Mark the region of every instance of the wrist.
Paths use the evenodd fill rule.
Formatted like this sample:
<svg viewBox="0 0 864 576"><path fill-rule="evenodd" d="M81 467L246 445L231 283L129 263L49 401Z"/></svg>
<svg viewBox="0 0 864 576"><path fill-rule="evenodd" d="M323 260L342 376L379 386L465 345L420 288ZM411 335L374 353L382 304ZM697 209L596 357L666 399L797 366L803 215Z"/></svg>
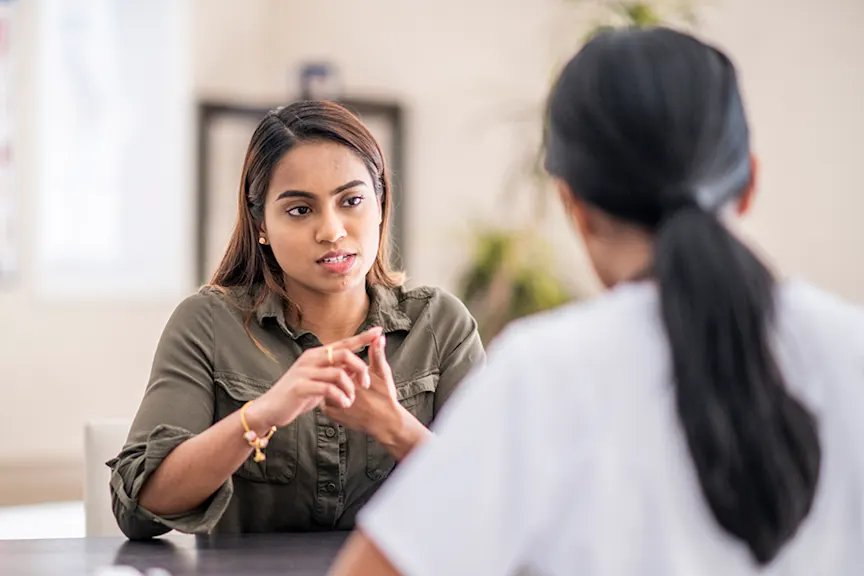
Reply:
<svg viewBox="0 0 864 576"><path fill-rule="evenodd" d="M380 421L380 428L372 434L374 438L392 454L397 461L402 459L431 432L409 411L395 400L395 406L388 417Z"/></svg>
<svg viewBox="0 0 864 576"><path fill-rule="evenodd" d="M246 407L245 412L246 422L251 430L255 431L260 436L266 435L273 424L273 418L270 414L265 403L260 398L253 401Z"/></svg>

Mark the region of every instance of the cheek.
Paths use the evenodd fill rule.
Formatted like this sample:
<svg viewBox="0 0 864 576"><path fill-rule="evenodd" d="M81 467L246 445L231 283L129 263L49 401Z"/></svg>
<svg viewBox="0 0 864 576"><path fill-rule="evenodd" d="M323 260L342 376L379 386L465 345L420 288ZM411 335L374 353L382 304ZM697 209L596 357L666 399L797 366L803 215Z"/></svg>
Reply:
<svg viewBox="0 0 864 576"><path fill-rule="evenodd" d="M275 218L266 218L265 220L268 239L272 250L277 259L281 260L283 255L287 255L292 253L296 254L304 243L302 232L298 226L291 225L291 223L282 221L277 217Z"/></svg>
<svg viewBox="0 0 864 576"><path fill-rule="evenodd" d="M380 242L380 223L375 219L366 225L363 242L367 252L377 252L378 246Z"/></svg>
<svg viewBox="0 0 864 576"><path fill-rule="evenodd" d="M357 238L366 245L373 243L377 244L380 233L380 223L381 225L380 210L376 207L371 207L359 214L355 222Z"/></svg>

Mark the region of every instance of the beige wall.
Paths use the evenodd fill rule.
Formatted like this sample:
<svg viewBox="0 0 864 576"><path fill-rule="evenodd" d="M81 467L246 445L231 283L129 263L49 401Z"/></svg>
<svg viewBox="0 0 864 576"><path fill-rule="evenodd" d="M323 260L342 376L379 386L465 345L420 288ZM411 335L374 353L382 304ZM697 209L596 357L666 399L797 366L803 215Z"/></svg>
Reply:
<svg viewBox="0 0 864 576"><path fill-rule="evenodd" d="M761 193L746 227L785 272L808 279L864 304L864 226L860 225L864 209L864 138L864 67L861 62L864 57L864 3L857 0L827 0L819 3L802 0L719 0L707 18L705 32L728 49L739 66L753 125L755 149L761 160Z"/></svg>
<svg viewBox="0 0 864 576"><path fill-rule="evenodd" d="M487 0L427 2L402 2L398 0L374 0L361 2L287 2L280 0L257 0L248 4L261 10L238 11L236 2L229 1L199 2L197 49L200 94L272 103L286 97L296 65L305 59L336 61L343 73L346 87L351 94L399 98L407 108L408 221L410 273L415 282L451 284L458 243L447 240L466 232L466 222L494 201L494 192L504 184L504 169L515 151L507 123L501 120L502 113L514 115L541 99L549 73L549 41L544 31L549 19L548 0ZM226 43L226 36L212 32L234 25L234 32ZM270 41L266 47L259 46L262 36ZM338 18L328 15L338 5Z"/></svg>
<svg viewBox="0 0 864 576"><path fill-rule="evenodd" d="M505 110L531 104L542 93L546 48L541 26L545 17L542 10L527 18L521 13L538 4L524 0L461 2L456 0L413 6L394 0L339 4L341 19L324 16L336 3L287 2L283 0L193 0L195 84L199 96L268 103L286 98L295 66L303 57L333 59L343 69L348 89L355 94L402 99L408 112L410 178L405 187L412 190L409 219L414 281L450 285L459 245L447 240L467 231L466 219L477 213L502 182L501 167L509 161L512 149L495 117ZM156 340L176 301L92 302L60 305L43 302L34 294L31 269L24 269L21 281L11 292L0 293L0 376L6 401L0 419L0 465L38 463L47 459L80 460L83 424L86 419L132 415L145 385ZM21 190L34 190L38 183L37 142L29 136L40 119L30 97L37 86L25 63L35 61L35 8L32 3L21 3L22 37L27 36L18 102L22 117L20 149ZM24 255L33 254L36 221L24 227ZM511 40L528 31L535 37L525 48ZM24 193L22 213L33 213L34 200ZM466 204L466 190L476 199Z"/></svg>
<svg viewBox="0 0 864 576"><path fill-rule="evenodd" d="M408 115L408 256L413 281L454 287L469 226L482 210L501 206L500 190L513 177L509 172L523 143L517 125L501 119L536 105L549 82L554 50L548 31L560 22L554 0L444 0L420 3L392 0L293 2L283 0L193 0L195 84L198 95L268 103L286 97L294 64L306 57L338 61L351 94L397 97L405 103ZM802 0L717 0L702 32L726 46L741 68L754 126L756 146L762 160L763 194L748 228L784 269L864 302L864 272L858 263L864 240L864 228L855 221L864 213L864 173L859 169L864 150L860 134L864 133L864 77L854 55L864 55L864 5L856 0L827 0L820 5ZM35 88L25 66L21 77L20 183L23 201L25 269L19 285L0 295L0 384L4 397L0 428L0 462L80 458L83 421L90 418L132 415L143 390L156 340L176 301L92 302L74 306L47 304L34 296L26 255L32 252L32 195L38 175L37 144L28 134L39 118L29 96ZM552 233L560 260L572 278L580 277L581 261L567 227L559 220ZM26 31L33 7L20 2ZM339 18L324 15L337 5ZM33 38L25 38L25 52L33 47Z"/></svg>
<svg viewBox="0 0 864 576"><path fill-rule="evenodd" d="M801 277L864 304L864 226L860 226L864 208L864 137L864 68L861 63L864 56L864 3L857 0L827 0L818 4L807 0L704 0L699 35L726 50L738 68L750 116L754 150L760 160L760 193L743 227L783 274ZM559 218L551 234L557 246L572 248L580 264L584 262L568 228ZM572 251L564 249L558 260L565 260Z"/></svg>
<svg viewBox="0 0 864 576"><path fill-rule="evenodd" d="M21 241L21 273L11 288L0 288L0 490L0 505L17 499L42 499L54 481L58 497L67 497L80 491L69 486L70 470L77 470L81 457L84 419L132 413L148 373L156 340L176 301L147 301L131 303L120 300L65 303L46 301L36 294L34 262L39 222L34 216L39 173L37 132L41 123L37 103L37 2L19 2L16 37L20 65L16 68L18 92L13 104L17 111L16 198L21 218L17 220ZM28 478L37 469L42 477Z"/></svg>

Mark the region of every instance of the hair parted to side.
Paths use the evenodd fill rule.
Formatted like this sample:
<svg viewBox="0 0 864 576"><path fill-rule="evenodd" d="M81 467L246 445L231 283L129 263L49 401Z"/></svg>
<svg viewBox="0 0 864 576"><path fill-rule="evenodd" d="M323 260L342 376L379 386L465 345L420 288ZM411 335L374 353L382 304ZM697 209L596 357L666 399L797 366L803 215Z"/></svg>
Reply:
<svg viewBox="0 0 864 576"><path fill-rule="evenodd" d="M655 232L653 273L659 284L661 312L671 349L678 414L704 496L720 526L745 544L759 564L770 564L810 512L817 487L821 457L817 424L812 414L788 392L771 347L776 280L760 260L719 221L717 213L751 187L753 177L746 117L733 64L724 54L690 36L664 28L615 30L595 37L567 64L556 84L548 107L547 170L567 183L575 196L605 212Z"/></svg>
<svg viewBox="0 0 864 576"><path fill-rule="evenodd" d="M333 142L347 147L363 160L369 171L382 212L379 246L375 261L367 276L367 285L399 286L402 282L402 274L391 269L390 255L391 187L386 161L378 143L363 123L343 106L332 102L314 100L297 102L268 112L252 134L243 165L238 198L238 216L225 254L209 284L218 289L241 288L244 293L255 296L253 302L245 309L247 326L252 313L273 294L281 297L289 308L293 305L285 289L283 273L271 250L258 242L267 190L275 168L284 155L297 145L310 142Z"/></svg>

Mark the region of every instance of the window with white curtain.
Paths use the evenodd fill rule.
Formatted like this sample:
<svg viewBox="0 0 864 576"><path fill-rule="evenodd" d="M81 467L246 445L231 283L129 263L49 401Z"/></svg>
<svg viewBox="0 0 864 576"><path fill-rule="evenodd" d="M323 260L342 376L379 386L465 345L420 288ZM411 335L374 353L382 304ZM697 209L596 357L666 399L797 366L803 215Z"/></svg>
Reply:
<svg viewBox="0 0 864 576"><path fill-rule="evenodd" d="M165 298L188 292L194 281L192 247L193 108L190 57L191 47L187 0L44 0L39 4L38 147L37 257L36 276L39 292L54 298Z"/></svg>

